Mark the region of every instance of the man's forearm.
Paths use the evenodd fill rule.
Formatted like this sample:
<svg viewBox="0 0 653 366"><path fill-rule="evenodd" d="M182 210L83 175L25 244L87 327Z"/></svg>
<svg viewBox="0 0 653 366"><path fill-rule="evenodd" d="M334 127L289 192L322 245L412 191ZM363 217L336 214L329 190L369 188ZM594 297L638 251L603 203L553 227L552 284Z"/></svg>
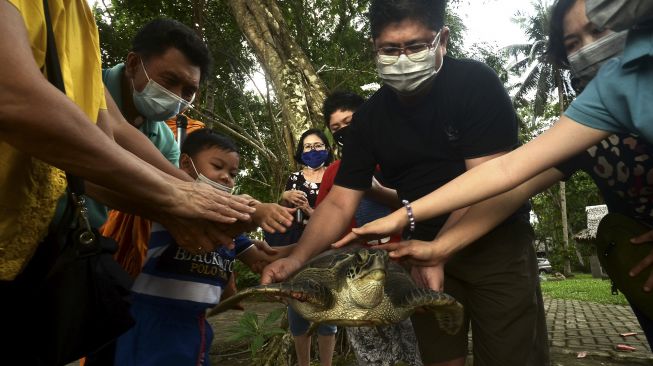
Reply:
<svg viewBox="0 0 653 366"><path fill-rule="evenodd" d="M139 196L145 199L162 204L167 202L170 188L163 175L159 173L150 165L140 160L121 148L88 119L71 101L47 83L30 90L25 90L25 98L18 98L0 118L0 128L2 139L12 145L18 150L42 160L61 169L119 192L135 197ZM28 94L41 101L35 105L29 101Z"/></svg>
<svg viewBox="0 0 653 366"><path fill-rule="evenodd" d="M109 207L110 208L144 217L153 220L158 220L158 212L151 210L147 204L137 199L130 198L124 195L93 183L86 182L85 185L87 195L97 201Z"/></svg>
<svg viewBox="0 0 653 366"><path fill-rule="evenodd" d="M148 164L134 158L91 122L78 106L45 79L34 59L24 22L16 9L5 1L0 1L0 51L3 63L0 74L0 138L18 150L66 171L130 196L148 198L153 204L171 206L174 188Z"/></svg>

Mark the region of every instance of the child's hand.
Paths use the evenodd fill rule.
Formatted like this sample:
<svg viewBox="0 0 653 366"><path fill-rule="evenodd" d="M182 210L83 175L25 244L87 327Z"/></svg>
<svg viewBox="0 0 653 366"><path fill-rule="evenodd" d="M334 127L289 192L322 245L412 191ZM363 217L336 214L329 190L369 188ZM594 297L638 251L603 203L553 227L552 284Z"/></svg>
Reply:
<svg viewBox="0 0 653 366"><path fill-rule="evenodd" d="M296 209L292 208L287 208L274 203L262 203L255 206L256 210L252 215L253 222L267 232L272 233L279 232L284 233L287 227L291 227L293 220L293 214Z"/></svg>
<svg viewBox="0 0 653 366"><path fill-rule="evenodd" d="M251 241L259 251L261 251L266 254L272 256L279 254L280 250L276 248L271 247L266 241L256 240L252 239Z"/></svg>

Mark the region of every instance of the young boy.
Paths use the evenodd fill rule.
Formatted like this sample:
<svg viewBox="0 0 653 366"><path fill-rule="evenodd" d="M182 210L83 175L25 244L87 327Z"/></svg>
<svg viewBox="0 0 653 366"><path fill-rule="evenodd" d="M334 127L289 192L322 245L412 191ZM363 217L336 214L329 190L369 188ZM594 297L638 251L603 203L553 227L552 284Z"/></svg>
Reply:
<svg viewBox="0 0 653 366"><path fill-rule="evenodd" d="M244 235L235 237L235 251L221 247L213 251L193 253L176 245L170 233L159 224L153 223L148 252L143 270L136 279L132 288L133 296L132 314L136 321L135 327L120 337L117 344L116 365L210 365L208 353L213 337L212 329L205 319L205 310L217 304L232 272L235 259L239 259L251 267L261 269L260 262L269 262L276 259L260 250ZM179 167L199 181L220 189L231 190L238 172L239 156L236 145L230 140L207 129L202 129L189 134L182 147ZM292 210L273 204L264 204L256 202L257 212L251 216L256 225L271 228L273 222L289 226L292 221Z"/></svg>

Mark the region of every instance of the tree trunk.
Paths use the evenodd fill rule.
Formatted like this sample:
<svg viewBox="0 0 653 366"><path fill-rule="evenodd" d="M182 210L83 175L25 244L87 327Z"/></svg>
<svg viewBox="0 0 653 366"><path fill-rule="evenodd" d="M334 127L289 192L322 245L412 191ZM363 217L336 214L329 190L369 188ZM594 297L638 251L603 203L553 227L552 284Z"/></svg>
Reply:
<svg viewBox="0 0 653 366"><path fill-rule="evenodd" d="M327 92L326 87L317 74L309 59L291 35L281 12L275 0L262 0L258 1L242 0L228 0L229 5L238 24L262 67L272 82L276 98L281 108L284 125L287 129L283 135L290 152L294 150L295 141L301 133L310 128L322 126L322 118L321 107Z"/></svg>
<svg viewBox="0 0 653 366"><path fill-rule="evenodd" d="M566 185L564 181L559 181L560 189L560 193L561 209L563 238L564 256L564 266L563 271L565 276L569 276L571 273L571 266L569 256L569 242L568 225L566 205Z"/></svg>
<svg viewBox="0 0 653 366"><path fill-rule="evenodd" d="M566 199L566 184L564 181L560 181L560 195L563 239L564 253L565 251L563 274L568 277L571 273L571 266L569 256L569 240L568 221ZM566 107L565 106L564 92L562 86L562 79L560 73L560 69L554 69L554 73L556 80L556 85L558 85L558 92L560 113L561 117Z"/></svg>

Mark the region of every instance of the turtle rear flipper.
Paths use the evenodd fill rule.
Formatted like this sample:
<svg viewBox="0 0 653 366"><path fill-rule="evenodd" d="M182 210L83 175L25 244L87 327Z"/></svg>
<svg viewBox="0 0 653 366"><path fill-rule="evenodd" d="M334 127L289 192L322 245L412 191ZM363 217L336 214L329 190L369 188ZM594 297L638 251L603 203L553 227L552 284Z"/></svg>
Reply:
<svg viewBox="0 0 653 366"><path fill-rule="evenodd" d="M424 288L416 288L408 293L400 306L404 306L412 308L423 307L433 313L441 329L445 332L452 335L457 333L461 329L464 318L463 306L452 297L444 293Z"/></svg>
<svg viewBox="0 0 653 366"><path fill-rule="evenodd" d="M279 300L274 300L273 296L285 297L295 299L303 302L307 302L320 307L329 307L333 302L333 297L328 289L314 281L307 281L300 284L296 283L280 283L250 287L240 291L226 300L221 302L207 313L207 317L211 317L228 310L241 301L246 298L254 298L252 300L259 302L264 302L281 301Z"/></svg>

